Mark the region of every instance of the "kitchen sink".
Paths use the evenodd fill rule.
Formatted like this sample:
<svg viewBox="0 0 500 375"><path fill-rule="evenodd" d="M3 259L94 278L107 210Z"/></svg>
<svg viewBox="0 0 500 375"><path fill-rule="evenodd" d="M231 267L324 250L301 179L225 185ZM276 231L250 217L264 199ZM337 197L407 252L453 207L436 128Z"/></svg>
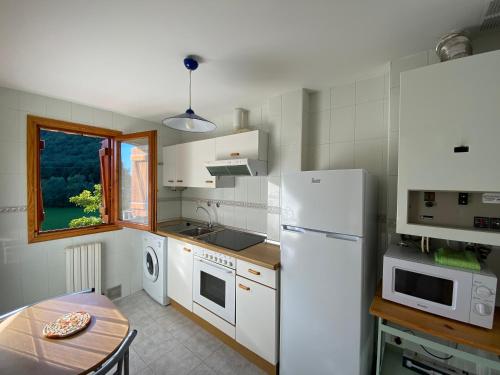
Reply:
<svg viewBox="0 0 500 375"><path fill-rule="evenodd" d="M215 230L211 229L202 227L194 227L196 228L189 229L179 232L179 234L188 236L193 237L195 237L210 233L211 233Z"/></svg>

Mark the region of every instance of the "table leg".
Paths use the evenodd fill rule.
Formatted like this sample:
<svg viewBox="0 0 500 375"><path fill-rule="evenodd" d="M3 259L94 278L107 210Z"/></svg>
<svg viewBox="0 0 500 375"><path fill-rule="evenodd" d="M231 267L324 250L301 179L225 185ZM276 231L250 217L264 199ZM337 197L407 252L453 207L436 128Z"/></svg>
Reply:
<svg viewBox="0 0 500 375"><path fill-rule="evenodd" d="M382 323L383 325L383 320L380 318L378 318L377 331L377 352L376 371L376 375L380 375L382 360L383 353L382 346L385 342L383 344L383 332L381 328Z"/></svg>

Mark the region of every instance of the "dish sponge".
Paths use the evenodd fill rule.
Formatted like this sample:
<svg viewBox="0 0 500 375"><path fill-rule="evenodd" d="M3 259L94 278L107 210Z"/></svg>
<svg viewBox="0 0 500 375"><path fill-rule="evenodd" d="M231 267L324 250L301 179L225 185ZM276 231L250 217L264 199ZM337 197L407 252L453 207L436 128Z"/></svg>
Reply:
<svg viewBox="0 0 500 375"><path fill-rule="evenodd" d="M434 252L434 259L436 263L443 265L468 269L480 271L481 267L479 262L476 257L475 254L469 251L461 250L456 250L440 248Z"/></svg>

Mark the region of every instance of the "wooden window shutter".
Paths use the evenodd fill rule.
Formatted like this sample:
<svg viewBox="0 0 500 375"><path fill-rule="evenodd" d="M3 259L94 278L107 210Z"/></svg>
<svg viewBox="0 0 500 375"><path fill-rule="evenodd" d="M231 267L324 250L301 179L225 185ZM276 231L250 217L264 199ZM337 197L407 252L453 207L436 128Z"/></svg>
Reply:
<svg viewBox="0 0 500 375"><path fill-rule="evenodd" d="M102 200L102 204L100 210L101 218L104 224L110 223L110 203L111 195L110 197L111 189L110 179L111 163L111 156L110 139L106 139L101 142L101 147L99 151L100 169L101 184Z"/></svg>
<svg viewBox="0 0 500 375"><path fill-rule="evenodd" d="M41 175L40 168L38 168L38 172L39 176L38 178L39 184L38 183L37 202L37 213L38 223L40 224L44 221L45 215L43 204L43 195L42 188ZM44 150L45 146L45 141L40 139L39 144L39 154L38 159L40 162L42 151Z"/></svg>

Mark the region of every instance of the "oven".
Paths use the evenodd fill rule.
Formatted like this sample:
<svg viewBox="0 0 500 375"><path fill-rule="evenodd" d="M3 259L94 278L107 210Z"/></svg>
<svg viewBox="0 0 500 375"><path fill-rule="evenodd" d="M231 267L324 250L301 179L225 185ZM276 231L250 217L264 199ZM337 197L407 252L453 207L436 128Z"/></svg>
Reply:
<svg viewBox="0 0 500 375"><path fill-rule="evenodd" d="M235 295L236 273L231 266L235 265L235 259L206 249L199 248L195 251L193 275L193 300L200 305L233 325L235 324Z"/></svg>

